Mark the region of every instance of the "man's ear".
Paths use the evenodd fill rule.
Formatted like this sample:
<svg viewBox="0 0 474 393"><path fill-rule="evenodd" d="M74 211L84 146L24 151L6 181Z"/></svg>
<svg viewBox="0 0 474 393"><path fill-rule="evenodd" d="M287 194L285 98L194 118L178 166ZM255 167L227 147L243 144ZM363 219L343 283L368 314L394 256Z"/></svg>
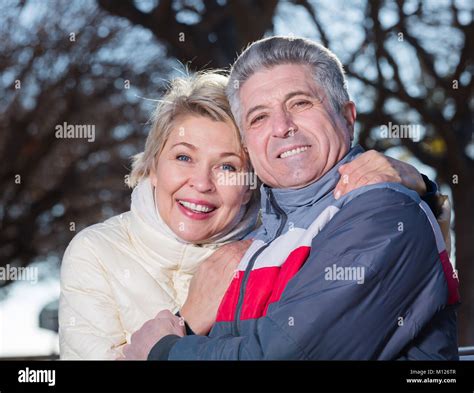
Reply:
<svg viewBox="0 0 474 393"><path fill-rule="evenodd" d="M350 101L349 101L344 104L344 105L342 109L342 115L345 121L346 126L350 136L350 140L352 141L354 137L354 127L357 114L356 113L356 107L354 102Z"/></svg>

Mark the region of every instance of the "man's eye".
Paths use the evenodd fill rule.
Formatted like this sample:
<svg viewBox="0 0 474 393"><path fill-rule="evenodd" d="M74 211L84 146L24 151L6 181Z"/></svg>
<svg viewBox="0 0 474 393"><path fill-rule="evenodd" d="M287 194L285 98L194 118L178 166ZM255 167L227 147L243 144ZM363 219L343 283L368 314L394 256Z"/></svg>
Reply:
<svg viewBox="0 0 474 393"><path fill-rule="evenodd" d="M191 160L191 158L189 156L185 155L179 155L175 158L180 161L184 161L187 162Z"/></svg>
<svg viewBox="0 0 474 393"><path fill-rule="evenodd" d="M222 164L221 168L225 171L235 172L236 170L236 169L233 165L229 164Z"/></svg>
<svg viewBox="0 0 474 393"><path fill-rule="evenodd" d="M254 125L263 120L266 116L267 115L263 114L261 115L260 115L256 117L251 120L250 125Z"/></svg>
<svg viewBox="0 0 474 393"><path fill-rule="evenodd" d="M304 109L309 107L313 105L312 104L310 101L306 100L298 100L300 101L296 101L292 106L292 108L299 109Z"/></svg>

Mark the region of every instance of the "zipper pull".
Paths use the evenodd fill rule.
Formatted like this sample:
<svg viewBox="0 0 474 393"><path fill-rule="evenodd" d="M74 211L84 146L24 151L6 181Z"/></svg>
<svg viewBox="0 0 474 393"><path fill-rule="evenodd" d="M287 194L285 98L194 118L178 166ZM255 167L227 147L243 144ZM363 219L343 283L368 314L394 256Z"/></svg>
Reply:
<svg viewBox="0 0 474 393"><path fill-rule="evenodd" d="M266 190L267 197L266 200L266 214L270 214L271 212L271 207L270 196L271 192L269 188L264 189Z"/></svg>
<svg viewBox="0 0 474 393"><path fill-rule="evenodd" d="M278 220L280 217L281 216L277 209L275 209L274 196L271 189L270 188L266 188L267 197L266 202L266 213L269 214L271 213L271 208L272 206L275 214L276 214Z"/></svg>

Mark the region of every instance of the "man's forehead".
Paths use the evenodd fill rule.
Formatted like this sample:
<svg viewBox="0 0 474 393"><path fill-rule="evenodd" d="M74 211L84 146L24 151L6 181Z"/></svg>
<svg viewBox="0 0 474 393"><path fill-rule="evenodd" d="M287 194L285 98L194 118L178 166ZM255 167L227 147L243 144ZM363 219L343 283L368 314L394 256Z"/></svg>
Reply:
<svg viewBox="0 0 474 393"><path fill-rule="evenodd" d="M311 69L308 65L296 64L282 64L269 68L265 68L255 72L254 74L249 77L247 81L243 84L242 88L247 89L255 85L275 87L276 86L275 81L284 81L300 83L312 82L313 80Z"/></svg>
<svg viewBox="0 0 474 393"><path fill-rule="evenodd" d="M299 66L302 68L294 69L295 72L279 72L275 68L258 72L248 79L243 85L240 92L240 97L245 111L249 110L256 105L263 105L268 102L275 100L281 100L287 97L292 96L298 93L319 97L321 96L321 90L316 83L309 67ZM291 71L289 69L281 71Z"/></svg>

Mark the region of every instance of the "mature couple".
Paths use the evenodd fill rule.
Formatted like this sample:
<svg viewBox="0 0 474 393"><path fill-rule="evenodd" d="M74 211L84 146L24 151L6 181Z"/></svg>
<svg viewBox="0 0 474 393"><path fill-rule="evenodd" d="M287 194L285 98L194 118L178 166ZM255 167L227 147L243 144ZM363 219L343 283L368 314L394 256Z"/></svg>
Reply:
<svg viewBox="0 0 474 393"><path fill-rule="evenodd" d="M435 186L409 165L351 145L357 111L346 90L342 65L333 53L312 41L296 38L274 37L254 42L239 57L232 68L229 79L216 73L203 73L173 81L167 93L158 106L144 152L135 157L129 183L134 187L130 211L83 230L73 240L64 255L61 278L60 325L61 359L205 359L457 359L457 345L455 307L458 301L457 282L450 264L442 232L431 209L439 216ZM260 193L237 181L220 182L255 170L262 184Z"/></svg>

